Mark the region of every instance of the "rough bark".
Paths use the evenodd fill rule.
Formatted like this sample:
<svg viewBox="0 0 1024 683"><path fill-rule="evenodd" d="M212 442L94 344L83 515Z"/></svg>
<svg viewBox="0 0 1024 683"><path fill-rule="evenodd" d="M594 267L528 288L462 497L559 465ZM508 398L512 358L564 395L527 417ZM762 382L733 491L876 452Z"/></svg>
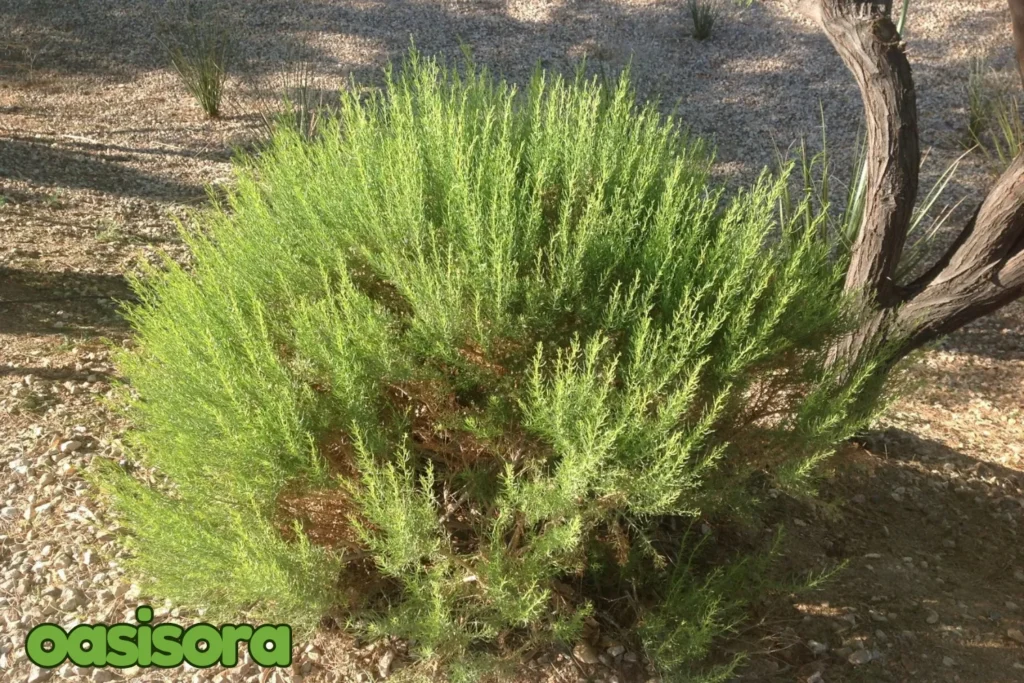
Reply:
<svg viewBox="0 0 1024 683"><path fill-rule="evenodd" d="M894 25L888 19L876 20L851 11L852 7L843 0L822 0L820 20L827 36L857 81L863 99L867 136L867 157L864 218L857 240L853 246L846 281L846 289L859 292L876 305L885 306L892 303L895 290L894 274L903 249L917 194L920 159L915 95L910 67Z"/></svg>
<svg viewBox="0 0 1024 683"><path fill-rule="evenodd" d="M850 0L801 0L798 6L819 23L859 85L867 128L867 175L864 218L852 254L845 287L863 302L866 311L860 328L839 343L833 351L834 360L854 360L869 348L888 347L892 363L914 350L1024 295L1024 155L1019 155L1002 174L954 242L923 276L905 286L895 282L894 273L902 254L916 197L919 157L916 104L910 66L887 6ZM1009 0L1019 66L1024 80L1024 0Z"/></svg>
<svg viewBox="0 0 1024 683"><path fill-rule="evenodd" d="M900 329L907 338L903 343L907 352L919 347L1009 303L1024 295L1024 155L1018 155L996 183L982 203L975 218L965 229L958 241L943 258L948 263L920 291L909 297L899 309L897 318Z"/></svg>

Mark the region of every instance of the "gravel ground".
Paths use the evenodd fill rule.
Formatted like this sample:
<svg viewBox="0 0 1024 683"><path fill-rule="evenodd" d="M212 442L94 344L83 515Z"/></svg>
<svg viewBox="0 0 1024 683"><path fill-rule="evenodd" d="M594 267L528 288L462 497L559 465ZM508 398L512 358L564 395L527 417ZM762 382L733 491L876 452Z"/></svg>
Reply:
<svg viewBox="0 0 1024 683"><path fill-rule="evenodd" d="M380 67L414 43L423 53L459 58L461 42L470 45L479 63L520 84L536 64L565 72L584 55L592 72L614 74L629 63L641 97L659 97L663 109L717 144L715 174L729 186L745 183L801 137L816 145L824 118L836 169L848 169L861 110L852 80L820 31L776 1L727 6L714 38L701 44L689 37L685 2L512 0L223 2L240 42L224 118L206 121L166 68L152 30L167 4L153 0L0 0L0 680L377 680L406 663L400 644L360 647L327 630L299 648L290 671L259 670L252 662L228 671L38 670L23 655L24 633L38 622L92 623L126 618L142 598L122 569L116 522L106 514L82 475L96 457L127 463L119 440L123 427L101 402L116 377L102 339L120 345L129 335L108 298L128 296L124 274L162 249L184 259L173 218L203 201L205 186L229 183L231 150L257 139L267 97L300 59L313 65L317 86L330 94L351 75L365 83L378 83ZM869 441L838 456L818 506L779 500L775 520L791 529L783 564L799 574L845 559L849 569L812 595L785 597L723 648L749 654L742 681L1024 681L1024 574L1018 529L1024 515L1024 305L1017 303L953 336L911 368L919 387L895 407ZM926 184L962 153L966 121L964 88L968 61L978 55L1013 78L1005 1L935 0L913 5L906 37L917 83L923 146L933 148L924 170ZM580 667L555 652L522 664L523 680L644 680L648 674L615 644L595 642L576 649ZM976 152L965 159L948 195L967 210L992 178L990 163ZM193 616L156 600L158 618L190 621Z"/></svg>

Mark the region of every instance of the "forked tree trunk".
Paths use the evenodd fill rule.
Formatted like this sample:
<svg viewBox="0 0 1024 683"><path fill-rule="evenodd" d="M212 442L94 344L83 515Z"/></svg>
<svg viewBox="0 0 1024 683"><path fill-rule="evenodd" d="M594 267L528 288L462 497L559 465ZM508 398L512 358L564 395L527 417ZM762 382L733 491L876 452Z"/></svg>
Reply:
<svg viewBox="0 0 1024 683"><path fill-rule="evenodd" d="M858 237L853 246L845 285L865 306L862 326L833 349L835 361L854 360L868 350L887 345L891 363L916 349L1024 295L1024 155L1018 155L984 198L955 241L924 275L910 283L897 283L894 273L902 255L916 197L920 159L914 86L904 46L890 17L891 3L856 0L796 0L801 9L819 23L859 85L864 106L867 131L867 155L865 209ZM1009 0L1018 64L1024 66L1024 0Z"/></svg>

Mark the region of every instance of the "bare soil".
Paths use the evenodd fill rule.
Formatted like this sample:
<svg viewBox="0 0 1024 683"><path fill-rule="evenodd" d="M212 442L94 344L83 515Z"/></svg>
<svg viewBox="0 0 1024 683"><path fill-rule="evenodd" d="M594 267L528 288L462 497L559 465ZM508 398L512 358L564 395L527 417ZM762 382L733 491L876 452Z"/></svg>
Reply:
<svg viewBox="0 0 1024 683"><path fill-rule="evenodd" d="M839 170L849 168L860 112L856 89L824 36L777 1L727 6L711 41L692 40L684 3L655 0L507 0L224 1L240 44L223 117L207 121L168 68L153 33L165 6L155 0L0 0L0 509L0 560L0 680L41 680L22 655L25 630L42 620L96 621L121 615L138 601L121 569L112 524L80 475L93 457L122 458L121 425L102 402L117 374L108 361L108 344L121 344L131 336L114 303L131 297L126 275L160 251L185 259L174 221L205 201L207 187L231 182L231 156L260 138L268 97L300 60L313 65L317 85L328 98L351 77L378 84L381 67L414 43L423 53L457 59L465 42L481 64L521 84L536 64L566 72L583 55L594 72L613 74L630 62L641 97L659 96L665 110L717 144L716 175L731 186L749 181L783 149L801 138L818 141L824 119ZM768 522L787 528L781 569L797 577L846 562L846 568L820 588L763 604L724 650L748 654L737 680L846 683L884 681L1024 682L1024 607L1024 304L1019 302L957 333L913 361L914 388L869 435L834 458L818 504L775 499ZM936 0L912 5L907 41L914 70L925 146L932 146L925 183L964 151L967 62L978 55L1013 77L1007 6L1002 0ZM327 630L298 655L292 671L271 673L250 665L228 671L115 672L118 678L189 680L376 680L387 645L362 649ZM551 681L645 679L645 672L619 657L604 665L576 665L560 654L523 663L523 677ZM950 190L950 201L967 198L951 225L969 213L992 178L992 162L976 151L967 156ZM71 680L101 680L97 674L65 667L54 675Z"/></svg>

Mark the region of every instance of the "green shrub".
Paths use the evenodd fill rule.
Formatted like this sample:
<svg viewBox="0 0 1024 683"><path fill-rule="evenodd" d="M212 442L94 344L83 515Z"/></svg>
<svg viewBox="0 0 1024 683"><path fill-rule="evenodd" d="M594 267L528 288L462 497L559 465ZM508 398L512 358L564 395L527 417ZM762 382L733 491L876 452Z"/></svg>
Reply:
<svg viewBox="0 0 1024 683"><path fill-rule="evenodd" d="M688 8L693 24L693 36L696 40L701 41L709 39L712 35L714 26L721 12L717 0L688 0Z"/></svg>
<svg viewBox="0 0 1024 683"><path fill-rule="evenodd" d="M387 634L408 638L421 658L447 661L472 680L482 662L548 642L574 643L593 613L614 614L665 672L691 668L733 621L763 572L743 570L756 543L733 557L708 543L699 553L684 530L697 519L722 519L753 510L766 483L802 490L819 460L862 424L871 410L857 401L871 368L827 368L827 347L847 326L838 269L818 235L822 218L777 222L787 178L768 175L727 203L708 181L708 156L650 107L637 107L625 76L614 90L538 73L522 95L472 68L456 73L414 55L401 73L388 73L386 90L366 100L348 92L320 135L309 141L293 128L280 128L266 152L241 164L235 188L186 235L194 258L189 269L170 262L135 285L142 301L129 312L139 343L121 356L136 456L162 474L154 486L113 470L104 478L131 536L136 568L159 595L206 606L211 619L240 613L309 630L327 613L369 637Z"/></svg>
<svg viewBox="0 0 1024 683"><path fill-rule="evenodd" d="M188 91L196 100L208 117L219 117L225 81L233 50L233 38L230 28L221 17L208 6L195 0L184 0L181 16L163 23L159 28L160 41L173 68Z"/></svg>

